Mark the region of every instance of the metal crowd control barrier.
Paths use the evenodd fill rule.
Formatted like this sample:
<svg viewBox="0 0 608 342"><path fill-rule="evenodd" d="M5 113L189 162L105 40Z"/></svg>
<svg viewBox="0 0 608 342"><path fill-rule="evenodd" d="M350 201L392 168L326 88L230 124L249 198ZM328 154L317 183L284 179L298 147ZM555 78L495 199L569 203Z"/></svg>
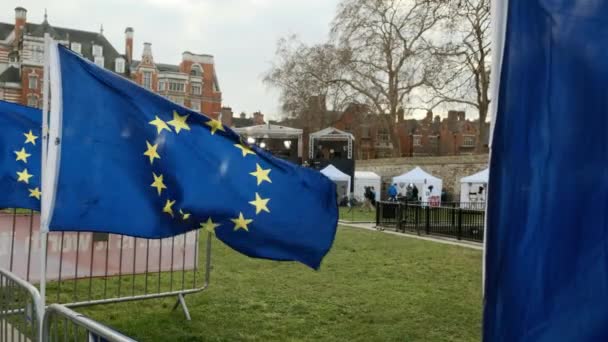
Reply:
<svg viewBox="0 0 608 342"><path fill-rule="evenodd" d="M69 341L110 342L131 342L135 340L120 333L108 327L74 311L62 305L56 304L51 304L46 310L43 322L42 337L41 342Z"/></svg>
<svg viewBox="0 0 608 342"><path fill-rule="evenodd" d="M174 309L181 305L187 320L191 319L183 296L205 290L209 284L211 261L211 233L203 234L198 230L170 238L160 240L136 238L121 235L77 232L52 232L47 235L46 262L46 301L72 307L176 296L177 300ZM7 269L30 283L40 283L40 256L39 215L32 211L9 209L0 212L0 266Z"/></svg>
<svg viewBox="0 0 608 342"><path fill-rule="evenodd" d="M35 287L11 272L0 268L0 342L27 341L39 341L40 327L43 317L43 311L41 298L39 292Z"/></svg>

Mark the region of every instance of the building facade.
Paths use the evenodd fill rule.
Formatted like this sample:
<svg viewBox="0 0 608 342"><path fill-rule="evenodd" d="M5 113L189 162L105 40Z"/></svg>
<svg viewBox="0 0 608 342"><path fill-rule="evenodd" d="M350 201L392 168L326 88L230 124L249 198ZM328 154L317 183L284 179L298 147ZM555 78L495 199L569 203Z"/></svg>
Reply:
<svg viewBox="0 0 608 342"><path fill-rule="evenodd" d="M125 29L125 46L122 55L104 36L102 27L98 33L51 26L46 15L42 24L28 23L27 18L27 10L18 6L15 10L15 23L0 23L0 99L35 107L41 108L44 53L44 36L46 32L55 40L96 64L134 81L142 86L194 111L218 118L221 112L222 97L215 69L213 56L184 52L180 63L176 65L156 63L153 56L151 44L145 42L141 60L133 60L134 29L130 28Z"/></svg>

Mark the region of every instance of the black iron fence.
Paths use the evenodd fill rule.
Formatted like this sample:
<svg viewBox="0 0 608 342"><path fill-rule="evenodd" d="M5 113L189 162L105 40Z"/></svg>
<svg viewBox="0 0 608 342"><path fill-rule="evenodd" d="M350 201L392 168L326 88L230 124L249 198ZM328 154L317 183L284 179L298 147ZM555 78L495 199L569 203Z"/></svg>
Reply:
<svg viewBox="0 0 608 342"><path fill-rule="evenodd" d="M426 203L382 202L378 202L376 210L376 225L380 228L392 228L403 233L407 231L421 234L442 236L471 241L482 242L484 237L485 211L478 209L483 207L481 204L474 207L458 203L450 203L435 207Z"/></svg>

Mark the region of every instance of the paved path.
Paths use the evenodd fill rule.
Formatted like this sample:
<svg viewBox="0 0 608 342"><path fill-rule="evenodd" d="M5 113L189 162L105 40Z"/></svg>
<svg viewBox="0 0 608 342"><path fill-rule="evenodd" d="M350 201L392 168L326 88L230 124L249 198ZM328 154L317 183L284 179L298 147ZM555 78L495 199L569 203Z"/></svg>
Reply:
<svg viewBox="0 0 608 342"><path fill-rule="evenodd" d="M423 236L419 236L415 234L397 232L393 231L383 230L382 233L394 235L407 238L411 238L429 241L439 243L452 245L478 250L483 250L483 244L479 243L471 242L440 237ZM339 221L340 225L345 227L354 228L365 229L367 230L378 231L375 227L375 223L351 223L344 221Z"/></svg>

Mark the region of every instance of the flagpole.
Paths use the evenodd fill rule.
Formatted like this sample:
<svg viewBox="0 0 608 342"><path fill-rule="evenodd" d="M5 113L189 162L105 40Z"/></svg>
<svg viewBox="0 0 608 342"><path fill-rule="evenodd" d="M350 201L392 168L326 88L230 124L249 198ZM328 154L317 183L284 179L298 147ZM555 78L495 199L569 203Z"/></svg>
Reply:
<svg viewBox="0 0 608 342"><path fill-rule="evenodd" d="M503 0L501 1L491 1L491 8L492 28L492 58L490 88L491 100L489 110L491 117L489 140L489 164L491 163L492 157L492 143L498 108L498 103L502 65L505 42L509 0ZM488 223L488 205L491 194L491 172L489 172L486 194L484 232L483 247L482 270L482 297L486 296L485 295L486 265L487 251Z"/></svg>
<svg viewBox="0 0 608 342"><path fill-rule="evenodd" d="M48 136L49 90L50 85L49 62L50 36L47 32L44 36L44 55L43 78L43 99L42 122L41 157L41 183L42 191L45 192L45 172L48 147ZM41 307L38 308L39 322L43 322L46 299L46 259L47 243L48 225L45 227L46 222L41 217L40 224L40 281ZM43 208L46 204L43 195L41 203L41 213L43 212ZM38 336L42 337L42 324L40 324L41 329Z"/></svg>

